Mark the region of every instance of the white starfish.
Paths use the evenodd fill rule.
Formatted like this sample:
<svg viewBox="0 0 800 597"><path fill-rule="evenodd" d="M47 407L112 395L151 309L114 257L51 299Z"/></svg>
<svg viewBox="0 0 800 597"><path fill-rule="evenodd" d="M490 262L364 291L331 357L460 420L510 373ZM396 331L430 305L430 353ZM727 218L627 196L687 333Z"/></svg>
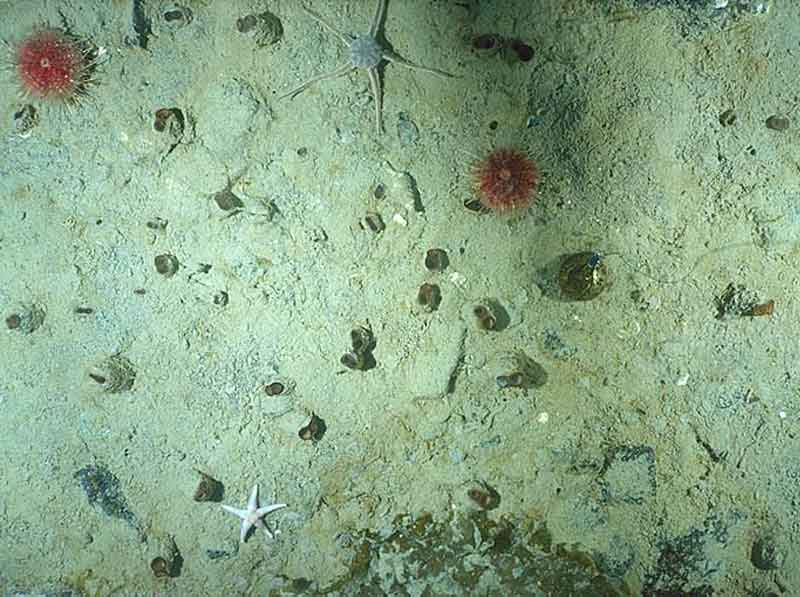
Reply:
<svg viewBox="0 0 800 597"><path fill-rule="evenodd" d="M280 508L287 507L282 503L259 507L258 492L258 484L253 487L246 509L239 509L226 505L221 505L224 510L241 518L242 522L241 527L240 542L244 543L248 535L253 527L263 529L270 539L274 537L262 519L266 515Z"/></svg>
<svg viewBox="0 0 800 597"><path fill-rule="evenodd" d="M349 56L347 61L330 72L313 77L278 98L294 97L310 86L318 82L343 76L357 69L365 70L368 76L375 105L375 117L376 131L380 135L383 129L382 122L382 86L378 67L385 61L400 65L404 67L445 77L453 77L450 73L437 69L417 64L400 56L390 48L383 45L379 39L379 33L386 11L387 0L377 0L377 7L369 31L360 35L353 35L340 30L326 19L303 4L301 6L305 12L338 37L349 48Z"/></svg>

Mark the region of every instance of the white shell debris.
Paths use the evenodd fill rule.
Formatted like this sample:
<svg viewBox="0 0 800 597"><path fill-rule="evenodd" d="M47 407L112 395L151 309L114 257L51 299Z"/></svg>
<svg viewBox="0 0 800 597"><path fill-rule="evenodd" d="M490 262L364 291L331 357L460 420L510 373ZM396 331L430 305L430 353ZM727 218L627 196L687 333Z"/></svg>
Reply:
<svg viewBox="0 0 800 597"><path fill-rule="evenodd" d="M394 176L394 180L390 185L390 195L394 194L403 204L406 209L410 211L418 211L421 204L420 196L416 182L412 175L407 172L395 169L388 160L384 160L384 164Z"/></svg>
<svg viewBox="0 0 800 597"><path fill-rule="evenodd" d="M462 274L456 271L455 271L450 274L449 279L454 285L463 290L466 285L466 277Z"/></svg>

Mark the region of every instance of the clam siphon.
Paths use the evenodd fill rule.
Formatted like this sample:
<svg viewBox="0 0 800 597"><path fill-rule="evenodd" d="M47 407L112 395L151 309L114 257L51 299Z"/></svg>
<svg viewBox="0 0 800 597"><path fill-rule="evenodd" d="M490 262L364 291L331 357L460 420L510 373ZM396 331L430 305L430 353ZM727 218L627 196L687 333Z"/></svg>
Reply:
<svg viewBox="0 0 800 597"><path fill-rule="evenodd" d="M487 302L487 304L482 304L478 305L473 308L473 314L480 329L487 331L492 331L497 330L497 318L492 305Z"/></svg>
<svg viewBox="0 0 800 597"><path fill-rule="evenodd" d="M496 386L502 390L513 388L525 390L543 386L547 380L547 373L541 365L522 351L518 350L513 352L500 355L498 366L498 373L495 378Z"/></svg>
<svg viewBox="0 0 800 597"><path fill-rule="evenodd" d="M5 318L6 327L10 330L13 330L25 334L30 334L37 330L42 324L46 314L44 309L41 305L35 304L19 304L14 311Z"/></svg>
<svg viewBox="0 0 800 597"><path fill-rule="evenodd" d="M437 284L423 283L418 291L417 300L418 304L425 308L429 311L433 311L437 310L442 300L440 287Z"/></svg>
<svg viewBox="0 0 800 597"><path fill-rule="evenodd" d="M118 393L129 390L133 387L136 375L136 371L130 360L119 354L115 354L105 359L92 368L88 374L90 378L103 387L104 391L110 393Z"/></svg>
<svg viewBox="0 0 800 597"><path fill-rule="evenodd" d="M204 472L197 470L201 478L193 496L194 501L200 502L207 501L211 501L216 502L221 501L224 493L224 487L222 483Z"/></svg>
<svg viewBox="0 0 800 597"><path fill-rule="evenodd" d="M269 11L260 13L247 15L237 19L236 26L238 32L252 36L257 47L262 48L268 47L277 43L282 39L284 32L282 24L279 18Z"/></svg>
<svg viewBox="0 0 800 597"><path fill-rule="evenodd" d="M312 413L309 422L298 431L298 436L303 440L316 442L322 439L327 429L326 425L323 419L314 413Z"/></svg>
<svg viewBox="0 0 800 597"><path fill-rule="evenodd" d="M359 325L351 330L350 334L351 338L351 344L354 352L358 354L363 354L371 351L375 348L376 342L371 327Z"/></svg>

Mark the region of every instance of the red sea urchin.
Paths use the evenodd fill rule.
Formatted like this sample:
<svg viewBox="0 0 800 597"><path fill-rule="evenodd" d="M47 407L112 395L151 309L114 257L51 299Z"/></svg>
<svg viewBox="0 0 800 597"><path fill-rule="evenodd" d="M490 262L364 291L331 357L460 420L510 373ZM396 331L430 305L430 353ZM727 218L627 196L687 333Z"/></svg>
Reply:
<svg viewBox="0 0 800 597"><path fill-rule="evenodd" d="M515 149L501 148L493 151L483 160L476 164L474 171L475 180L481 204L487 208L498 211L504 211L528 207L536 195L539 178L536 164L524 153Z"/></svg>
<svg viewBox="0 0 800 597"><path fill-rule="evenodd" d="M87 43L65 31L55 28L43 28L33 32L16 47L15 65L18 77L24 92L41 98L51 98L71 103L76 102L83 93L86 85L90 80L95 64Z"/></svg>

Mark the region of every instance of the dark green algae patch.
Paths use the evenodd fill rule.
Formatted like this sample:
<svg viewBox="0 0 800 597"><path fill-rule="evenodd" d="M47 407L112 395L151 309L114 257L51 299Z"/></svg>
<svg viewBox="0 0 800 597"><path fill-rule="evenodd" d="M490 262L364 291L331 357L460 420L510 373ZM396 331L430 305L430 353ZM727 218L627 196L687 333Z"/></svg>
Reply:
<svg viewBox="0 0 800 597"><path fill-rule="evenodd" d="M454 513L448 520L436 521L429 513L417 517L399 516L391 529L381 533L369 530L362 531L353 539L356 549L347 574L330 586L315 588L312 579L293 579L284 586L269 593L274 597L289 595L327 595L369 597L388 594L401 596L492 595L517 595L591 597L619 597L633 595L624 584L609 578L600 572L591 555L573 547L553 543L550 534L543 524L529 530L505 518L493 521L484 511Z"/></svg>

